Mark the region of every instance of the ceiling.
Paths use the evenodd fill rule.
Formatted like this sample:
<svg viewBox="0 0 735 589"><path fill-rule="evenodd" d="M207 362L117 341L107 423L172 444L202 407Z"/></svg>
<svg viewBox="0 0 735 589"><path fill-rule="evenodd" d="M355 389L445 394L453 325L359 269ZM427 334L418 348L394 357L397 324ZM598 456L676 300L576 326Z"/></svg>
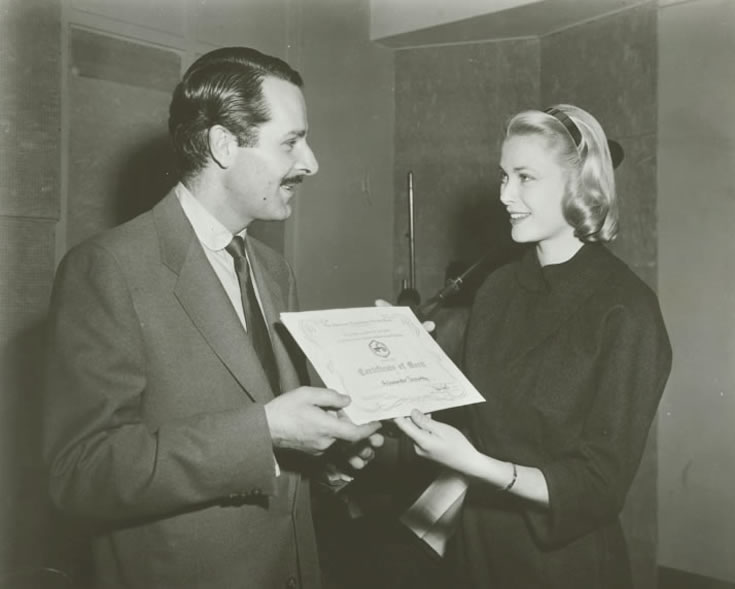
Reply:
<svg viewBox="0 0 735 589"><path fill-rule="evenodd" d="M431 11L431 5L412 3L391 6L384 0L372 0L372 38L380 44L395 48L543 36L568 27L648 2L644 0L543 0L539 1L519 0L484 0L481 7L476 0L454 0L455 10ZM465 17L441 23L441 19L456 18L459 14ZM384 34L388 31L402 30L396 34ZM412 27L411 22L418 23L421 28ZM425 26L433 18L436 24ZM483 14L476 14L479 9L483 10Z"/></svg>

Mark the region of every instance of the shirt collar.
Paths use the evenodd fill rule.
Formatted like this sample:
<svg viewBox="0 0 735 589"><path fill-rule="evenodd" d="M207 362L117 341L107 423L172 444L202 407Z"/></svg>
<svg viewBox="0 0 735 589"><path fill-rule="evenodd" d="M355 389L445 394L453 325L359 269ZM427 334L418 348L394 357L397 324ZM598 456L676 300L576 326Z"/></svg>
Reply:
<svg viewBox="0 0 735 589"><path fill-rule="evenodd" d="M208 250L217 251L223 250L229 244L233 237L229 230L217 220L180 181L174 189L177 198L185 214L189 220L198 239ZM246 229L238 234L245 238Z"/></svg>

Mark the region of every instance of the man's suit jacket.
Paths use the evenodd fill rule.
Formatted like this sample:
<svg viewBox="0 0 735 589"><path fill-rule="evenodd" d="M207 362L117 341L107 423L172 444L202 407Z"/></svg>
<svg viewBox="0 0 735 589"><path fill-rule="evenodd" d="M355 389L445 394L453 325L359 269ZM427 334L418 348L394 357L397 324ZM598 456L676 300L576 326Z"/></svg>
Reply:
<svg viewBox="0 0 735 589"><path fill-rule="evenodd" d="M152 211L71 249L58 270L51 305L47 394L45 413L45 454L50 467L50 488L53 499L63 510L89 519L94 524L93 553L98 587L217 588L319 587L320 583L304 458L277 455L282 472L276 477L273 449L263 406L274 395L236 314L174 194L170 193ZM248 237L253 271L272 337L283 391L297 387L300 383L288 347L273 328L280 312L297 308L292 271L278 253Z"/></svg>

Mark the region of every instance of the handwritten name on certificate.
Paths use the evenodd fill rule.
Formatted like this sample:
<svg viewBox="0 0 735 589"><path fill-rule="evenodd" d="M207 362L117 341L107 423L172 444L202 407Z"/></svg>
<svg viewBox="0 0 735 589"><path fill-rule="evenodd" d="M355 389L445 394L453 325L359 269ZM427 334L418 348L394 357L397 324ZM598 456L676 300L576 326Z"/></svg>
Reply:
<svg viewBox="0 0 735 589"><path fill-rule="evenodd" d="M357 424L409 415L412 409L428 412L485 401L478 392L426 331L408 307L369 307L288 313L281 313L281 319L327 386L352 398L352 403L343 411Z"/></svg>

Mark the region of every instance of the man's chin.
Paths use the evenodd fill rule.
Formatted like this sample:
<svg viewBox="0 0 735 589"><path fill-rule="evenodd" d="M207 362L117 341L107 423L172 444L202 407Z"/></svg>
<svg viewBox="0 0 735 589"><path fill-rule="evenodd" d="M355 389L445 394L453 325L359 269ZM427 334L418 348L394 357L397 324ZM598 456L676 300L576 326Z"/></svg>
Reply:
<svg viewBox="0 0 735 589"><path fill-rule="evenodd" d="M270 220L275 221L285 221L291 216L292 212L292 208L290 204L284 203L278 210L273 212Z"/></svg>

